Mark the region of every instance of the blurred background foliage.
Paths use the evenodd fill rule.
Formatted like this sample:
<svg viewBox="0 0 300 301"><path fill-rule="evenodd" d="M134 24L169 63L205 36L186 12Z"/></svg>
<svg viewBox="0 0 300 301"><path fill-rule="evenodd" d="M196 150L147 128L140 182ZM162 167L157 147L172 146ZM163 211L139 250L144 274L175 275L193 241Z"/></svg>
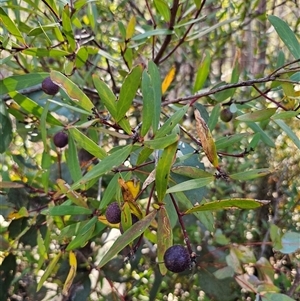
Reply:
<svg viewBox="0 0 300 301"><path fill-rule="evenodd" d="M0 32L1 70L1 152L1 232L0 241L2 261L0 272L1 300L248 300L296 300L300 298L300 266L299 259L300 195L299 110L300 72L299 68L300 50L297 46L299 39L300 8L298 1L173 1L165 0L143 1L93 1L11 0L1 1ZM228 175L241 174L228 180L217 178L207 186L185 192L184 196L193 203L234 198L248 198L271 201L269 205L253 210L222 210L183 217L188 236L197 256L197 263L192 269L181 274L168 273L163 277L158 269L155 239L148 233L142 245L128 261L123 261L131 249L127 248L100 269L96 267L120 231L98 222L85 245L75 248L77 266L76 277L69 282L70 287L64 295L62 291L72 264L70 252L65 250L71 230L62 227L87 222L87 217L80 215L48 216L41 211L47 208L58 189L56 183L58 177L72 185L78 167L84 175L102 158L95 158L71 134L68 148L60 152L54 145L51 137L65 126L88 120L88 109L76 104L70 96L72 88L60 89L59 94L50 97L41 90L41 82L53 70L59 71L79 87L89 98L100 114L103 124L109 121L109 115L95 87L93 76L100 77L117 96L128 73L136 65L147 66L151 60L157 65L161 79L170 80L162 89L161 125L178 110L178 105L193 101L207 123L216 142L221 167ZM204 155L198 156L199 147L193 112L190 108L181 123L180 153L191 154L185 165L200 167L213 174L218 174ZM114 199L121 200L121 191L114 173L110 172L91 182L87 191L81 193L88 198L92 210L99 210L99 200L109 203ZM128 138L122 131L108 132L109 127L85 126L79 130L107 152L125 144ZM132 130L142 121L143 93L137 93L127 113ZM173 244L183 244L184 236L168 194L165 201L173 232ZM127 180L135 176L142 184L155 167L149 164L127 173L125 165L119 171ZM296 41L294 50L289 47L286 39L292 37L290 32L280 32L282 24L267 17L276 16L288 25ZM145 190L140 199L141 208L145 210L150 190ZM228 122L222 120L221 113L225 108L233 115ZM171 174L177 184L189 179L182 175ZM29 98L46 110L29 107ZM132 151L130 163L134 166L139 154ZM277 108L276 114L267 115L263 109ZM47 111L51 111L56 120L46 120ZM40 279L50 265L48 279ZM69 162L78 156L78 164L74 166ZM236 83L235 87L228 89L221 86ZM15 91L28 98L23 102ZM293 95L287 95L290 86L294 89ZM234 137L231 142L225 141L230 135ZM278 78L286 81L286 88ZM145 162L154 159L150 155ZM251 112L259 115L244 115Z"/></svg>

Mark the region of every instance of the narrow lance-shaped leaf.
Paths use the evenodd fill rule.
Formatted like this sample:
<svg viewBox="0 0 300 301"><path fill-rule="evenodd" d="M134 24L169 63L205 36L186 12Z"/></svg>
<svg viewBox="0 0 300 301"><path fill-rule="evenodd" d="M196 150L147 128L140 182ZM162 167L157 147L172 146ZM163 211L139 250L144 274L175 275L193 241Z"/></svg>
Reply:
<svg viewBox="0 0 300 301"><path fill-rule="evenodd" d="M20 42L25 45L26 45L26 42L24 38L16 25L10 18L2 8L0 6L0 20L9 32Z"/></svg>
<svg viewBox="0 0 300 301"><path fill-rule="evenodd" d="M274 122L285 132L298 148L299 150L300 148L300 139L298 137L288 125L282 120L278 120L274 120Z"/></svg>
<svg viewBox="0 0 300 301"><path fill-rule="evenodd" d="M163 261L164 261L164 255L167 249L172 246L173 242L173 234L172 229L168 215L165 207L161 206L158 212L158 218L157 239L157 256L159 264L159 268L162 275L164 275L167 273L167 269Z"/></svg>
<svg viewBox="0 0 300 301"><path fill-rule="evenodd" d="M72 136L70 135L68 138L68 147L66 151L66 161L68 168L70 172L71 177L74 182L79 180L81 178L82 174L79 161L78 158L78 154L76 145Z"/></svg>
<svg viewBox="0 0 300 301"><path fill-rule="evenodd" d="M161 88L162 84L161 83L161 79L158 67L156 65L152 60L148 64L148 72L150 76L154 93L154 99L152 111L152 127L154 134L157 132L159 124L160 119L161 105L162 92Z"/></svg>
<svg viewBox="0 0 300 301"><path fill-rule="evenodd" d="M269 18L268 19L274 27L278 34L281 39L295 58L295 59L299 59L300 57L300 50L299 52L300 47L300 43L299 43L295 34L291 29L286 22L275 16L271 15L267 17Z"/></svg>
<svg viewBox="0 0 300 301"><path fill-rule="evenodd" d="M93 103L91 101L87 96L78 86L65 76L59 72L57 71L51 71L50 76L53 82L54 82L62 88L70 98L71 99L79 106L87 111L91 112L94 107Z"/></svg>
<svg viewBox="0 0 300 301"><path fill-rule="evenodd" d="M189 105L186 105L179 109L169 118L167 120L157 132L155 136L157 138L163 137L171 132L176 125L181 121L183 117L186 113L189 107Z"/></svg>
<svg viewBox="0 0 300 301"><path fill-rule="evenodd" d="M39 291L42 287L44 283L50 275L54 269L55 269L60 258L62 254L60 250L55 256L47 267L39 282L37 286L37 291Z"/></svg>
<svg viewBox="0 0 300 301"><path fill-rule="evenodd" d="M70 269L67 277L64 284L62 293L64 296L68 295L69 290L71 286L76 275L77 265L77 261L75 253L72 251L70 251L69 254L69 261Z"/></svg>
<svg viewBox="0 0 300 301"><path fill-rule="evenodd" d="M262 168L260 169L254 169L249 171L245 171L233 174L229 176L232 179L237 180L244 181L257 178L262 177L266 175L271 173L271 170L267 168Z"/></svg>
<svg viewBox="0 0 300 301"><path fill-rule="evenodd" d="M277 108L268 108L266 109L258 110L254 112L244 114L237 117L236 118L237 120L247 122L247 121L256 122L266 120L268 119L276 113Z"/></svg>
<svg viewBox="0 0 300 301"><path fill-rule="evenodd" d="M205 83L210 71L211 59L210 54L208 50L206 50L204 56L204 58L199 66L196 78L194 85L193 91L194 93L198 91L202 88Z"/></svg>
<svg viewBox="0 0 300 301"><path fill-rule="evenodd" d="M88 172L78 181L72 185L71 189L77 189L83 185L84 185L89 181L99 177L108 172L112 170L113 168L118 166L124 162L129 155L132 149L132 145L127 145L116 151L112 154L106 157L99 163L95 166Z"/></svg>
<svg viewBox="0 0 300 301"><path fill-rule="evenodd" d="M116 122L118 122L124 117L126 113L129 109L135 96L140 84L143 69L142 65L136 65L132 70L126 77L121 88L118 101L117 102L117 109Z"/></svg>
<svg viewBox="0 0 300 301"><path fill-rule="evenodd" d="M10 118L7 112L6 106L4 101L1 101L0 104L0 118L1 122L0 131L0 138L1 136L0 143L0 153L4 153L8 148L12 140L13 135L12 134L12 123Z"/></svg>
<svg viewBox="0 0 300 301"><path fill-rule="evenodd" d="M48 214L51 216L55 216L74 215L88 215L92 213L92 210L88 208L84 208L80 206L66 205L62 205L49 208L49 210L42 211L42 213Z"/></svg>
<svg viewBox="0 0 300 301"><path fill-rule="evenodd" d="M157 211L155 210L151 212L141 220L136 223L129 228L124 234L117 238L117 239L108 251L103 257L100 261L99 266L97 267L101 268L115 256L130 243L144 232L149 226L155 217L157 213Z"/></svg>
<svg viewBox="0 0 300 301"><path fill-rule="evenodd" d="M177 142L173 144L172 144L165 149L163 151L158 161L156 169L155 182L158 200L160 202L162 202L166 192L169 180L170 170L173 163L174 157L176 153L178 143Z"/></svg>
<svg viewBox="0 0 300 301"><path fill-rule="evenodd" d="M71 190L69 185L63 180L62 179L58 179L57 182L57 184L59 188L60 193L65 194L66 194L69 199L75 204L78 206L85 207L83 208L88 208L88 207L82 196L76 192Z"/></svg>
<svg viewBox="0 0 300 301"><path fill-rule="evenodd" d="M193 189L195 189L206 186L214 180L214 176L212 175L206 177L189 180L178 184L171 187L165 192L167 193L171 193L185 191Z"/></svg>
<svg viewBox="0 0 300 301"><path fill-rule="evenodd" d="M92 140L76 128L74 127L70 128L68 128L68 130L73 138L74 138L80 147L81 147L96 157L96 158L103 159L107 156L107 153L98 145Z"/></svg>
<svg viewBox="0 0 300 301"><path fill-rule="evenodd" d="M74 35L72 29L72 23L71 23L69 10L70 10L68 3L64 8L62 12L62 28L64 33L66 37L71 50L72 51L74 51L76 47L76 43L74 37Z"/></svg>
<svg viewBox="0 0 300 301"><path fill-rule="evenodd" d="M165 148L179 140L179 137L177 133L171 133L171 134L164 137L158 138L156 138L152 140L148 140L144 141L144 145L152 149L165 149Z"/></svg>
<svg viewBox="0 0 300 301"><path fill-rule="evenodd" d="M171 14L170 9L166 1L162 0L154 0L154 4L156 8L159 13L164 19L167 23L168 21L169 23Z"/></svg>
<svg viewBox="0 0 300 301"><path fill-rule="evenodd" d="M210 202L205 203L195 206L192 208L186 211L185 214L188 214L193 213L199 211L207 211L227 209L254 209L270 203L270 201L268 200L246 199L242 198L238 199L239 198L234 198L232 199L228 199Z"/></svg>
<svg viewBox="0 0 300 301"><path fill-rule="evenodd" d="M214 141L211 133L206 123L198 110L195 110L194 112L196 123L196 127L197 133L202 145L202 147L207 157L214 167L218 168L219 167L218 160L218 156L216 150L215 142Z"/></svg>
<svg viewBox="0 0 300 301"><path fill-rule="evenodd" d="M129 21L126 29L126 40L129 40L133 35L135 31L136 20L135 16L132 16Z"/></svg>
<svg viewBox="0 0 300 301"><path fill-rule="evenodd" d="M142 117L141 136L143 137L146 135L150 128L152 124L153 115L154 99L154 92L152 84L151 79L147 71L148 70L144 70L142 75L142 79L141 88L143 96L143 102Z"/></svg>
<svg viewBox="0 0 300 301"><path fill-rule="evenodd" d="M168 73L164 79L162 83L162 94L164 94L167 90L172 82L175 76L176 70L176 68L177 67L173 66Z"/></svg>
<svg viewBox="0 0 300 301"><path fill-rule="evenodd" d="M15 102L19 104L24 111L31 114L39 119L42 117L43 112L43 108L34 101L31 99L16 91L12 91L8 93L15 101ZM51 124L56 125L62 125L62 123L56 118L50 114L47 114L46 121Z"/></svg>

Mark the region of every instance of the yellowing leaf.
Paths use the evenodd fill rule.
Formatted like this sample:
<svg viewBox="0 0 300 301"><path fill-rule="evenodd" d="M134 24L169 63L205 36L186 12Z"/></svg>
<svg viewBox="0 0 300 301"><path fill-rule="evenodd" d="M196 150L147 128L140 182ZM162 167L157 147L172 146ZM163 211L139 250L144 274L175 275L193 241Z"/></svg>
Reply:
<svg viewBox="0 0 300 301"><path fill-rule="evenodd" d="M164 79L162 85L162 94L164 94L165 93L172 82L175 76L176 71L176 67L174 66L173 66Z"/></svg>
<svg viewBox="0 0 300 301"><path fill-rule="evenodd" d="M196 109L194 113L195 116L197 133L202 145L202 147L207 157L214 167L218 168L219 167L218 162L218 156L216 150L215 142L214 141L211 133L205 121L201 116L200 112Z"/></svg>
<svg viewBox="0 0 300 301"><path fill-rule="evenodd" d="M70 269L68 275L64 284L62 293L64 296L68 295L68 292L71 286L76 275L77 265L77 261L75 253L72 251L70 251L69 254L69 261Z"/></svg>
<svg viewBox="0 0 300 301"><path fill-rule="evenodd" d="M118 179L119 184L121 187L123 198L123 199L125 202L130 201L134 201L139 192L140 188L140 182L135 179L132 179L128 181L124 181L121 177L120 179Z"/></svg>
<svg viewBox="0 0 300 301"><path fill-rule="evenodd" d="M27 209L25 207L21 207L18 212L11 212L8 216L7 218L10 220L18 219L24 217L28 217L29 215Z"/></svg>
<svg viewBox="0 0 300 301"><path fill-rule="evenodd" d="M126 40L129 40L133 35L135 31L136 20L135 16L132 16L128 24L126 31Z"/></svg>

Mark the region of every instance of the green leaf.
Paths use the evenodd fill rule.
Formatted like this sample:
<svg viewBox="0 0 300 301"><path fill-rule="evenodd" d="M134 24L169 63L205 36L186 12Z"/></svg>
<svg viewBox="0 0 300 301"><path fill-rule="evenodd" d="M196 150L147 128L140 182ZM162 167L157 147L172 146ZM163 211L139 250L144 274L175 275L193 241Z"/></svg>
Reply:
<svg viewBox="0 0 300 301"><path fill-rule="evenodd" d="M167 193L171 193L185 191L193 189L195 189L206 186L214 180L214 176L211 175L207 177L194 179L183 182L173 186L169 188L166 192Z"/></svg>
<svg viewBox="0 0 300 301"><path fill-rule="evenodd" d="M26 48L26 49L22 51L22 53L27 55L41 57L58 57L67 56L71 54L70 52L64 50L58 49L51 49L37 48L31 47L33 48Z"/></svg>
<svg viewBox="0 0 300 301"><path fill-rule="evenodd" d="M137 35L132 38L133 41L137 41L148 38L152 36L166 35L170 35L174 33L172 30L166 29L153 29L155 30L150 30L143 33Z"/></svg>
<svg viewBox="0 0 300 301"><path fill-rule="evenodd" d="M239 133L241 134L237 134L223 137L215 141L215 143L217 150L224 149L228 147L233 145L233 144L237 142L241 142L242 139L250 135L246 133Z"/></svg>
<svg viewBox="0 0 300 301"><path fill-rule="evenodd" d="M37 36L41 34L43 34L47 31L50 31L55 28L57 28L61 25L58 23L51 23L53 24L48 24L41 26L33 28L28 32L27 36Z"/></svg>
<svg viewBox="0 0 300 301"><path fill-rule="evenodd" d="M296 252L299 248L300 250L300 233L296 232L289 231L287 232L282 235L281 240L282 247L279 251L282 253L286 254L290 254Z"/></svg>
<svg viewBox="0 0 300 301"><path fill-rule="evenodd" d="M107 155L107 153L98 145L92 140L89 138L76 128L75 127L72 127L68 128L68 130L71 135L76 141L78 145L79 146L87 151L97 158L102 159L104 159Z"/></svg>
<svg viewBox="0 0 300 301"><path fill-rule="evenodd" d="M157 132L155 136L157 138L163 137L171 132L176 125L178 124L186 113L189 107L188 103L187 105L186 105L179 109L169 118L166 121L162 126Z"/></svg>
<svg viewBox="0 0 300 301"><path fill-rule="evenodd" d="M78 232L76 236L68 245L66 249L68 251L73 250L77 248L83 247L86 244L93 234L95 228L95 224L96 224L98 220L96 216L95 216L85 224Z"/></svg>
<svg viewBox="0 0 300 301"><path fill-rule="evenodd" d="M99 208L97 209L101 210L105 208L113 199L116 195L117 187L119 187L118 180L120 176L119 174L115 174L105 189L103 193L103 195L100 202L99 203Z"/></svg>
<svg viewBox="0 0 300 301"><path fill-rule="evenodd" d="M175 133L171 133L171 134L164 137L159 138L155 138L152 140L150 140L144 141L144 145L149 148L154 149L164 149L170 145L178 141L179 139L179 135Z"/></svg>
<svg viewBox="0 0 300 301"><path fill-rule="evenodd" d="M167 3L163 0L154 0L154 3L155 7L159 13L167 23L168 22L170 21L170 9Z"/></svg>
<svg viewBox="0 0 300 301"><path fill-rule="evenodd" d="M250 122L246 124L256 133L260 133L261 137L261 140L267 145L271 147L275 148L275 144L273 140L265 133L259 125L253 122Z"/></svg>
<svg viewBox="0 0 300 301"><path fill-rule="evenodd" d="M56 181L59 189L58 189L62 194L66 194L66 195L72 202L78 206L85 207L83 208L88 208L88 207L85 201L82 196L78 193L74 191L71 190L69 185L63 180L61 179L59 179Z"/></svg>
<svg viewBox="0 0 300 301"><path fill-rule="evenodd" d="M172 172L173 172L180 175L192 178L207 178L214 177L214 175L207 172L202 169L195 167L191 166L187 166L183 165L184 166L177 166L179 165L172 167Z"/></svg>
<svg viewBox="0 0 300 301"><path fill-rule="evenodd" d="M291 53L295 58L296 59L300 59L300 53L299 48L300 50L300 44L295 34L291 29L286 22L282 20L282 19L272 15L268 15L268 19L275 29L279 36Z"/></svg>
<svg viewBox="0 0 300 301"><path fill-rule="evenodd" d="M154 101L154 91L150 75L147 72L147 70L144 70L142 76L142 80L141 87L143 98L142 121L141 132L141 134L142 138L146 135L150 128L152 124L153 115Z"/></svg>
<svg viewBox="0 0 300 301"><path fill-rule="evenodd" d="M163 206L162 205L158 211L158 215L157 220L158 220L157 235L157 259L159 264L159 268L162 275L165 275L168 271L164 263L164 255L167 249L173 245L173 235L172 228L171 226L169 217L165 207Z"/></svg>
<svg viewBox="0 0 300 301"><path fill-rule="evenodd" d="M92 214L92 210L90 210L90 209L77 206L67 205L59 205L61 206L57 206L49 208L49 210L45 210L44 214L48 214L51 216L55 216L74 215L88 215Z"/></svg>
<svg viewBox="0 0 300 301"><path fill-rule="evenodd" d="M70 50L73 52L74 51L76 47L76 43L74 39L74 36L72 28L72 24L70 18L70 9L68 3L64 8L62 12L62 30L66 37L68 42L68 46L70 46Z"/></svg>
<svg viewBox="0 0 300 301"><path fill-rule="evenodd" d="M154 94L152 112L152 129L154 134L157 132L160 120L161 105L162 91L162 84L160 75L159 70L155 63L153 61L149 61L148 64L148 72L150 76Z"/></svg>
<svg viewBox="0 0 300 301"><path fill-rule="evenodd" d="M188 214L193 213L199 211L207 211L227 209L254 209L260 207L269 203L271 201L265 200L247 199L243 198L237 199L239 198L233 199L227 199L216 201L204 203L193 207L185 212L185 214Z"/></svg>
<svg viewBox="0 0 300 301"><path fill-rule="evenodd" d="M53 82L54 82L62 88L70 98L71 99L79 106L87 111L91 112L94 107L93 103L91 101L78 86L65 76L61 73L57 71L51 71L50 76Z"/></svg>
<svg viewBox="0 0 300 301"><path fill-rule="evenodd" d="M130 243L144 232L149 226L155 217L157 213L158 212L154 210L142 219L138 221L138 222L134 224L122 235L117 238L117 239L108 251L103 257L100 261L98 267L101 268L107 263L123 249Z"/></svg>
<svg viewBox="0 0 300 301"><path fill-rule="evenodd" d="M85 64L87 60L89 55L88 51L86 47L82 47L77 51L75 60L75 64L77 68L80 68L85 65Z"/></svg>
<svg viewBox="0 0 300 301"><path fill-rule="evenodd" d="M4 101L0 101L0 121L1 119L0 128L0 138L1 136L0 143L0 153L4 153L8 149L13 137L12 132L12 125L10 117L8 115L5 103Z"/></svg>
<svg viewBox="0 0 300 301"><path fill-rule="evenodd" d="M12 91L8 93L15 101L15 102L19 104L23 110L30 114L31 114L39 119L41 118L43 112L43 108L31 99L23 95L16 91ZM56 118L49 113L46 119L49 124L56 125L62 125L62 123Z"/></svg>
<svg viewBox="0 0 300 301"><path fill-rule="evenodd" d="M257 111L249 113L236 117L236 121L237 120L245 122L249 121L254 122L263 121L268 119L276 113L277 108L270 108L266 109L258 110Z"/></svg>
<svg viewBox="0 0 300 301"><path fill-rule="evenodd" d="M209 127L210 131L214 131L212 130L216 127L220 114L221 107L220 104L216 104L218 105L215 105L210 115L208 120L207 125Z"/></svg>
<svg viewBox="0 0 300 301"><path fill-rule="evenodd" d="M55 256L47 267L38 284L37 285L37 291L39 291L42 287L44 283L48 278L55 268L57 268L57 264L62 254L62 253L60 250Z"/></svg>
<svg viewBox="0 0 300 301"><path fill-rule="evenodd" d="M158 201L162 202L166 193L169 180L170 170L173 163L174 157L177 150L177 144L179 143L175 142L177 143L172 144L165 149L163 151L158 161L156 169L155 180L155 185L157 193Z"/></svg>
<svg viewBox="0 0 300 301"><path fill-rule="evenodd" d="M206 81L210 71L211 60L210 53L208 50L206 50L204 56L204 57L199 67L198 66L198 71L196 77L195 83L194 84L193 93L197 92L198 91L202 88Z"/></svg>
<svg viewBox="0 0 300 301"><path fill-rule="evenodd" d="M300 148L300 139L298 137L292 130L284 121L280 120L274 120L275 123L285 132L298 148L299 150Z"/></svg>
<svg viewBox="0 0 300 301"><path fill-rule="evenodd" d="M281 240L281 229L276 225L272 223L270 226L270 236L272 243L272 245L275 250L279 250L283 248Z"/></svg>
<svg viewBox="0 0 300 301"><path fill-rule="evenodd" d="M278 113L273 115L271 118L272 120L281 119L290 119L297 116L298 114L299 116L299 111L282 111Z"/></svg>
<svg viewBox="0 0 300 301"><path fill-rule="evenodd" d="M2 8L0 6L0 20L9 32L20 42L24 45L26 45L26 42L24 38L16 25L10 18Z"/></svg>
<svg viewBox="0 0 300 301"><path fill-rule="evenodd" d="M130 107L138 89L141 81L141 78L143 69L141 65L137 65L137 66L133 68L129 74L126 77L121 88L118 101L117 102L117 107L116 122L119 122L126 114Z"/></svg>
<svg viewBox="0 0 300 301"><path fill-rule="evenodd" d="M91 180L98 178L104 174L110 171L115 167L119 166L121 164L126 160L130 153L132 149L132 145L127 145L116 151L110 155L106 157L99 163L95 166L88 172L84 175L80 181L78 181L72 185L72 189L77 189Z"/></svg>
<svg viewBox="0 0 300 301"><path fill-rule="evenodd" d="M270 292L268 292L261 295L261 300L264 301L295 301L295 299L291 298L285 294L276 293Z"/></svg>
<svg viewBox="0 0 300 301"><path fill-rule="evenodd" d="M102 101L105 106L114 119L116 119L117 110L116 105L116 97L107 84L102 81L98 76L94 75L92 76L94 85L97 91L101 101Z"/></svg>
<svg viewBox="0 0 300 301"><path fill-rule="evenodd" d="M4 78L5 79L0 80L0 95L6 94L11 91L17 91L34 86L40 84L43 80L44 79L49 76L49 73L43 72L39 73L33 73L21 75L16 75Z"/></svg>
<svg viewBox="0 0 300 301"><path fill-rule="evenodd" d="M262 168L260 169L254 169L249 171L245 171L237 173L230 175L230 178L236 180L244 181L252 179L254 179L265 176L271 173L271 170L267 168Z"/></svg>
<svg viewBox="0 0 300 301"><path fill-rule="evenodd" d="M78 181L82 176L82 174L79 161L78 158L78 154L77 150L73 137L70 135L68 138L68 147L66 151L66 161L68 168L70 172L71 177L74 182Z"/></svg>

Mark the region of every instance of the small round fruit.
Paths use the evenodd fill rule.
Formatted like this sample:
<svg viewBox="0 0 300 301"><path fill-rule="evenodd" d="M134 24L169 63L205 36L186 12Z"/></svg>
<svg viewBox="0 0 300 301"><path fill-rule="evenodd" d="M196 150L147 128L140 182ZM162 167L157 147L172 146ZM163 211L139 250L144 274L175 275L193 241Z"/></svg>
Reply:
<svg viewBox="0 0 300 301"><path fill-rule="evenodd" d="M188 251L185 246L179 245L174 245L167 249L164 255L164 262L167 269L175 273L179 273L184 271L185 270L190 267L191 263L191 259L190 255Z"/></svg>
<svg viewBox="0 0 300 301"><path fill-rule="evenodd" d="M44 79L42 83L42 89L45 93L49 95L53 95L57 94L59 90L59 86L54 83L51 79L52 78L48 77Z"/></svg>
<svg viewBox="0 0 300 301"><path fill-rule="evenodd" d="M233 113L231 112L229 108L227 108L223 109L220 113L220 117L223 122L227 122L231 121L233 117Z"/></svg>
<svg viewBox="0 0 300 301"><path fill-rule="evenodd" d="M112 224L115 224L120 223L121 219L121 211L118 203L117 202L113 202L107 207L105 215L108 222Z"/></svg>
<svg viewBox="0 0 300 301"><path fill-rule="evenodd" d="M54 145L57 147L61 148L65 147L68 143L68 135L64 132L58 132L54 135L53 139Z"/></svg>

